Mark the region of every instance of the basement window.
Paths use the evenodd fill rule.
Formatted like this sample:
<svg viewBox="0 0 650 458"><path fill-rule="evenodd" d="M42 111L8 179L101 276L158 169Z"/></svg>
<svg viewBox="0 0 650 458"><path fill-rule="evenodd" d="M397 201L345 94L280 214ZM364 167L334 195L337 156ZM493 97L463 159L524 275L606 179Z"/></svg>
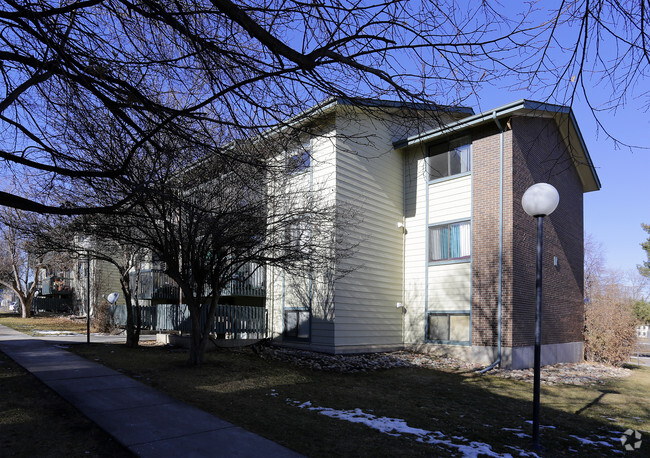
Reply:
<svg viewBox="0 0 650 458"><path fill-rule="evenodd" d="M427 340L440 343L453 343L468 344L470 340L470 316L469 312L429 312L427 319Z"/></svg>

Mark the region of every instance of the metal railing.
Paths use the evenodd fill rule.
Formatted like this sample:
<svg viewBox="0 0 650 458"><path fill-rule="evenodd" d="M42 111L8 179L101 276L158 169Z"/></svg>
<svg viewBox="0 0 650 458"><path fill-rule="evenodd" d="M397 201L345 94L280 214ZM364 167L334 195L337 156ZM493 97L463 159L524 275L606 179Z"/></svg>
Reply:
<svg viewBox="0 0 650 458"><path fill-rule="evenodd" d="M131 272L130 277L130 287L134 292L136 285L136 280L138 280L138 299L143 300L179 300L179 291L178 287L170 277L160 270L156 269L147 269L139 271L139 279L136 272ZM235 278L227 284L221 293L222 296L241 296L264 297L266 293L265 283L266 279L264 266L258 264L253 262L249 262L235 274Z"/></svg>
<svg viewBox="0 0 650 458"><path fill-rule="evenodd" d="M264 307L225 305L218 305L215 314L215 319L210 331L221 338L266 338L267 324L267 312ZM191 323L189 310L186 305L170 304L160 304L140 307L143 328L158 331L178 331L185 333L191 333ZM126 323L126 305L113 305L111 308L114 324L123 327ZM201 321L202 326L207 318L207 306L206 306Z"/></svg>
<svg viewBox="0 0 650 458"><path fill-rule="evenodd" d="M264 266L250 261L235 274L235 279L229 282L222 292L221 296L247 296L264 297L266 294L265 282L266 282L265 270Z"/></svg>
<svg viewBox="0 0 650 458"><path fill-rule="evenodd" d="M179 291L178 287L172 279L166 274L160 270L156 269L146 269L139 272L130 272L130 287L132 291L136 290L137 283L137 297L141 300L173 300L179 298Z"/></svg>

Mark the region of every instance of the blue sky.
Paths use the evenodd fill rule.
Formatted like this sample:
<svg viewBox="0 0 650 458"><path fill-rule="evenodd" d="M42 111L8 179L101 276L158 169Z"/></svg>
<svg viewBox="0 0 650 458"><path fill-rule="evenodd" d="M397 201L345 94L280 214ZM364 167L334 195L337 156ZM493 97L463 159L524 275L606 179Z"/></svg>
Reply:
<svg viewBox="0 0 650 458"><path fill-rule="evenodd" d="M590 52L585 60L585 70L581 76L592 105L602 106L614 95L613 91L626 92L625 106L617 106L616 112L604 111L599 113L599 120L619 142L640 147L631 150L620 145L599 130L591 112L579 93L572 107L602 185L602 190L584 194L584 226L586 232L603 245L607 268L634 272L637 265L648 259L640 246L649 236L641 227L641 223L650 224L650 202L648 198L650 187L650 113L647 108L649 84L642 77L647 73L648 65L637 66L629 61L624 47L619 48L610 35L602 34L600 42L590 42ZM548 99L547 88L539 86L539 81L531 81L530 91L510 91L506 88L514 83L506 79L493 82L494 86L483 86L478 95L478 105L468 100L477 113L523 98L554 103L563 99L562 90L556 92ZM562 63L574 48L580 28L578 22L561 25L555 32L556 40L548 50L549 68ZM625 32L638 33L616 15L604 17L613 31L629 37ZM549 10L558 7L559 2L552 1L536 4L536 12L532 17L539 24ZM603 67L611 76L622 78L634 71L639 80L605 78L599 82ZM560 88L571 90L574 84L572 71L563 75L566 79L560 82ZM517 16L514 10L507 13L512 20ZM596 59L593 53L597 45L600 59ZM560 51L558 42L567 47L564 52ZM610 73L613 67L618 68L615 74ZM465 0L471 5L474 0Z"/></svg>

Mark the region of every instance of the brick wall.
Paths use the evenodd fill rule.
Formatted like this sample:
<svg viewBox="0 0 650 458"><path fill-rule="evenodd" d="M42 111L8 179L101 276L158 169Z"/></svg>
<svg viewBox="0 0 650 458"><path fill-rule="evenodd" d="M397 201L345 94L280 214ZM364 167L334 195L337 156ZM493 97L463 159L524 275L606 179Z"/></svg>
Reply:
<svg viewBox="0 0 650 458"><path fill-rule="evenodd" d="M499 132L495 125L472 133L472 151L473 157L472 180L472 235L473 239L472 260L472 345L485 346L497 346L498 325L499 231L499 183L500 157ZM504 132L504 155L510 155L511 132ZM505 319L502 324L507 324Z"/></svg>
<svg viewBox="0 0 650 458"><path fill-rule="evenodd" d="M553 120L521 117L509 120L504 135L504 229L502 303L502 345L507 347L534 345L536 244L536 220L526 214L521 206L521 198L528 187L537 182L549 182L557 188L560 194L560 206L544 223L543 343L560 343L581 341L583 322L583 252L582 187L576 172L569 161L566 147ZM499 252L499 131L494 127L472 132L473 144L473 187L472 343L478 346L497 346L498 313L497 315ZM558 267L553 266L553 256L558 256Z"/></svg>
<svg viewBox="0 0 650 458"><path fill-rule="evenodd" d="M544 219L543 264L543 300L542 344L574 342L581 341L584 322L583 289L583 198L581 182L570 160L565 143L552 119L518 117L512 119L511 124L513 130L512 225L513 232L512 261L513 275L512 346L534 345L536 245L536 219L526 214L521 205L521 198L528 187L537 182L547 182L555 186L560 195L560 204L554 213ZM553 266L554 256L558 257L558 267Z"/></svg>

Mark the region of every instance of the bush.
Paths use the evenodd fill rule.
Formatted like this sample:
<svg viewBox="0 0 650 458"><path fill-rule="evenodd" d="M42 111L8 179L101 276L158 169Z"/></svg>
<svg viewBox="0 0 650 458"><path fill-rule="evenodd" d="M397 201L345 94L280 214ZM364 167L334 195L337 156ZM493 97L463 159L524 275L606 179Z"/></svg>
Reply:
<svg viewBox="0 0 650 458"><path fill-rule="evenodd" d="M108 333L112 333L116 328L109 304L107 301L102 301L95 309L92 318L93 329L97 332Z"/></svg>
<svg viewBox="0 0 650 458"><path fill-rule="evenodd" d="M636 342L636 331L637 319L633 310L634 302L627 297L624 290L620 285L615 284L599 285L592 292L592 296L586 304L585 329L585 356L587 360L617 365L627 362Z"/></svg>

